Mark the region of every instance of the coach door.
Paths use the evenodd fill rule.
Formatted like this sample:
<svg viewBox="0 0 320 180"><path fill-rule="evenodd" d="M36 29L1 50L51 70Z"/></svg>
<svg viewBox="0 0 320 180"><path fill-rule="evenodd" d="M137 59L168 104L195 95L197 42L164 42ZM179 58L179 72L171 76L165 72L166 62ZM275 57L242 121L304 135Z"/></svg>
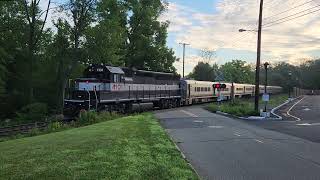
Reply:
<svg viewBox="0 0 320 180"><path fill-rule="evenodd" d="M192 85L188 84L188 96L189 100L191 96L191 86Z"/></svg>

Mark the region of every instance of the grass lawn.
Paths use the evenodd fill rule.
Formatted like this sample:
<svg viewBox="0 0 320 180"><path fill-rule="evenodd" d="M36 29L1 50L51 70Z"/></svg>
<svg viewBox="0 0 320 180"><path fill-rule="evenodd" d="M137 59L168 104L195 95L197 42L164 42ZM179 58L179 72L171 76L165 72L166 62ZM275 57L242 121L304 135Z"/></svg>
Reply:
<svg viewBox="0 0 320 180"><path fill-rule="evenodd" d="M254 98L250 98L252 99L238 99L233 103L229 102L225 102L218 106L217 103L212 103L208 105L207 109L213 112L219 111L227 113L238 116L247 116L260 115L254 111ZM268 103L268 109L270 110L275 107L283 103L288 99L288 95L286 94L281 94L277 95L272 95L270 96L270 100ZM263 109L264 107L264 101L263 103L261 99L259 102L259 109Z"/></svg>
<svg viewBox="0 0 320 180"><path fill-rule="evenodd" d="M32 137L0 142L0 179L105 179L197 179L197 176L187 164L168 137L165 132L151 114L132 116L65 131Z"/></svg>
<svg viewBox="0 0 320 180"><path fill-rule="evenodd" d="M271 95L270 97L270 101L268 102L268 106L274 108L285 102L287 99L288 101L288 94L280 94L278 95ZM259 100L261 108L264 107L264 103L260 100L260 102Z"/></svg>

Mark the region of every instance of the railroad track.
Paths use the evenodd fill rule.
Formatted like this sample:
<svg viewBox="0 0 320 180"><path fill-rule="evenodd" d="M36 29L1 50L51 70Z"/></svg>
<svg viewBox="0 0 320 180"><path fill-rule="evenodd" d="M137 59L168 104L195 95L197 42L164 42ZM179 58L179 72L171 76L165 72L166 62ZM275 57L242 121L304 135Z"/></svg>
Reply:
<svg viewBox="0 0 320 180"><path fill-rule="evenodd" d="M33 123L17 125L5 127L1 127L0 130L0 137L4 137L9 136L20 134L26 134L30 132L31 130L35 129L42 130L40 131L47 129L49 123L45 122L35 122L37 123Z"/></svg>

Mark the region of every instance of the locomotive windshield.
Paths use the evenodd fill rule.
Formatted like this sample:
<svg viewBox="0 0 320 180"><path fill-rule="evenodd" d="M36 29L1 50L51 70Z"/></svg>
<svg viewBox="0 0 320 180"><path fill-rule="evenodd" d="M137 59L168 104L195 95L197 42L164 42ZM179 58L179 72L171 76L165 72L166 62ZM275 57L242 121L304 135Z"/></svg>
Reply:
<svg viewBox="0 0 320 180"><path fill-rule="evenodd" d="M105 67L100 65L91 65L93 66L89 66L84 72L84 78L94 78L99 79L110 80L110 72L105 70Z"/></svg>
<svg viewBox="0 0 320 180"><path fill-rule="evenodd" d="M101 65L91 65L91 66L87 68L84 72L84 78L93 78L101 80L106 80L111 82L118 83L122 82L123 76L124 78L124 73L122 69L118 67L107 66Z"/></svg>

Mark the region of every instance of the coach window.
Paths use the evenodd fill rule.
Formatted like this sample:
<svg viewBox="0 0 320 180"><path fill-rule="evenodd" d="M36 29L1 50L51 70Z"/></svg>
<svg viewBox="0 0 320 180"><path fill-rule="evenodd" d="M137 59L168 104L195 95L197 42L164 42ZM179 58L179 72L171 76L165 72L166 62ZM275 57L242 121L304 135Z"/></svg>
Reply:
<svg viewBox="0 0 320 180"><path fill-rule="evenodd" d="M196 93L197 89L195 86L195 91Z"/></svg>
<svg viewBox="0 0 320 180"><path fill-rule="evenodd" d="M114 83L118 83L121 82L121 75L119 74L113 74L113 81Z"/></svg>

